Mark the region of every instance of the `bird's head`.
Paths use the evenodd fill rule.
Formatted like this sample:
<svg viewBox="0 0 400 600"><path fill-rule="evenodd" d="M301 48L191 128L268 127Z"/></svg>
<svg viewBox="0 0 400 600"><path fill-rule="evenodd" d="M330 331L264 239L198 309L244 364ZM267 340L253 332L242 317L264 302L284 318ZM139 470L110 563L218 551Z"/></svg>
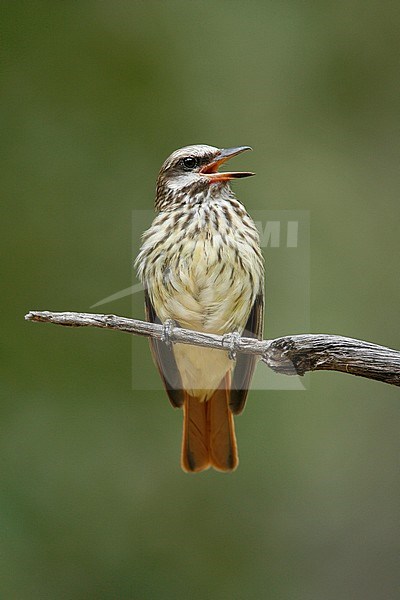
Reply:
<svg viewBox="0 0 400 600"><path fill-rule="evenodd" d="M250 146L244 146L226 149L220 149L206 145L193 145L176 150L166 160L162 166L157 181L157 189L156 208L161 210L166 209L175 202L180 202L186 197L195 198L202 195L216 195L221 193L221 188L228 187L231 180L255 175L254 173L234 171L228 172L219 172L218 168L231 158L247 150L251 150Z"/></svg>

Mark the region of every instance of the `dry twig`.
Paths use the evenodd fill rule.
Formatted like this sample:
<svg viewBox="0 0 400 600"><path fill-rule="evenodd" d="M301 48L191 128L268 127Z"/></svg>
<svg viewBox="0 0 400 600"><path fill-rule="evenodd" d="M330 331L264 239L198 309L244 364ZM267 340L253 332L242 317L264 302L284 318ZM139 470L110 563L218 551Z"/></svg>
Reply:
<svg viewBox="0 0 400 600"><path fill-rule="evenodd" d="M233 343L235 352L259 355L262 361L276 372L288 375L304 375L307 371L328 370L343 372L400 386L400 352L386 347L355 339L340 336L323 334L302 334L261 341L243 337ZM24 318L30 321L51 323L71 327L98 327L161 339L163 334L163 325L112 315L70 312L30 311ZM232 340L229 335L221 336L173 327L170 338L173 343L180 343L227 350L232 349Z"/></svg>

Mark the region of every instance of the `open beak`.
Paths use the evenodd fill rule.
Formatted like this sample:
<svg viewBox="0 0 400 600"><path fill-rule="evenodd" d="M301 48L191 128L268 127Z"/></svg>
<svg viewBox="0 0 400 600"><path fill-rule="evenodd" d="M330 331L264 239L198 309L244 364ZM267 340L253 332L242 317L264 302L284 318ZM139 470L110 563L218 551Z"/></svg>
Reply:
<svg viewBox="0 0 400 600"><path fill-rule="evenodd" d="M218 172L219 167L231 158L247 150L252 150L252 148L247 146L239 147L226 149L222 149L217 155L212 162L209 163L200 169L200 173L210 178L210 182L215 183L215 182L228 181L232 179L247 177L256 174L252 172Z"/></svg>

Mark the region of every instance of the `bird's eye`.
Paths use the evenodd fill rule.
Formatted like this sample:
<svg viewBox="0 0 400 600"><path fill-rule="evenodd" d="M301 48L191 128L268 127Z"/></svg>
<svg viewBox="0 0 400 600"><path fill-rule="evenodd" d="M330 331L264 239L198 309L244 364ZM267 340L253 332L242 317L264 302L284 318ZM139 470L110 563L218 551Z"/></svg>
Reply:
<svg viewBox="0 0 400 600"><path fill-rule="evenodd" d="M192 170L198 166L199 162L197 158L195 157L189 156L191 157L186 157L182 159L182 163L185 170Z"/></svg>

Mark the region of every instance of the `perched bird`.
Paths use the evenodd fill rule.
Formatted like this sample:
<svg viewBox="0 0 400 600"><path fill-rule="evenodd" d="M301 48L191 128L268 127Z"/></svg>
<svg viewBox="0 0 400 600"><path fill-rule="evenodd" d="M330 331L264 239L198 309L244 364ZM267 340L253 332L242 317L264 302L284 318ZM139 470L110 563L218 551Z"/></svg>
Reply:
<svg viewBox="0 0 400 600"><path fill-rule="evenodd" d="M155 207L157 214L151 226L143 235L141 249L135 263L139 277L145 288L145 303L147 319L152 322L165 323L172 319L179 327L222 335L232 333L258 338L262 338L264 303L264 270L257 229L244 207L235 197L229 185L230 180L251 176L252 172L218 172L219 167L229 159L251 148L246 146L222 150L208 145L193 145L174 151L163 164L157 179ZM181 464L184 471L195 472L212 467L220 471L232 471L237 467L238 459L233 416L243 410L257 358L243 353L233 360L227 351L180 344L171 346L160 340L150 339L152 353L173 407L183 407L184 419Z"/></svg>

